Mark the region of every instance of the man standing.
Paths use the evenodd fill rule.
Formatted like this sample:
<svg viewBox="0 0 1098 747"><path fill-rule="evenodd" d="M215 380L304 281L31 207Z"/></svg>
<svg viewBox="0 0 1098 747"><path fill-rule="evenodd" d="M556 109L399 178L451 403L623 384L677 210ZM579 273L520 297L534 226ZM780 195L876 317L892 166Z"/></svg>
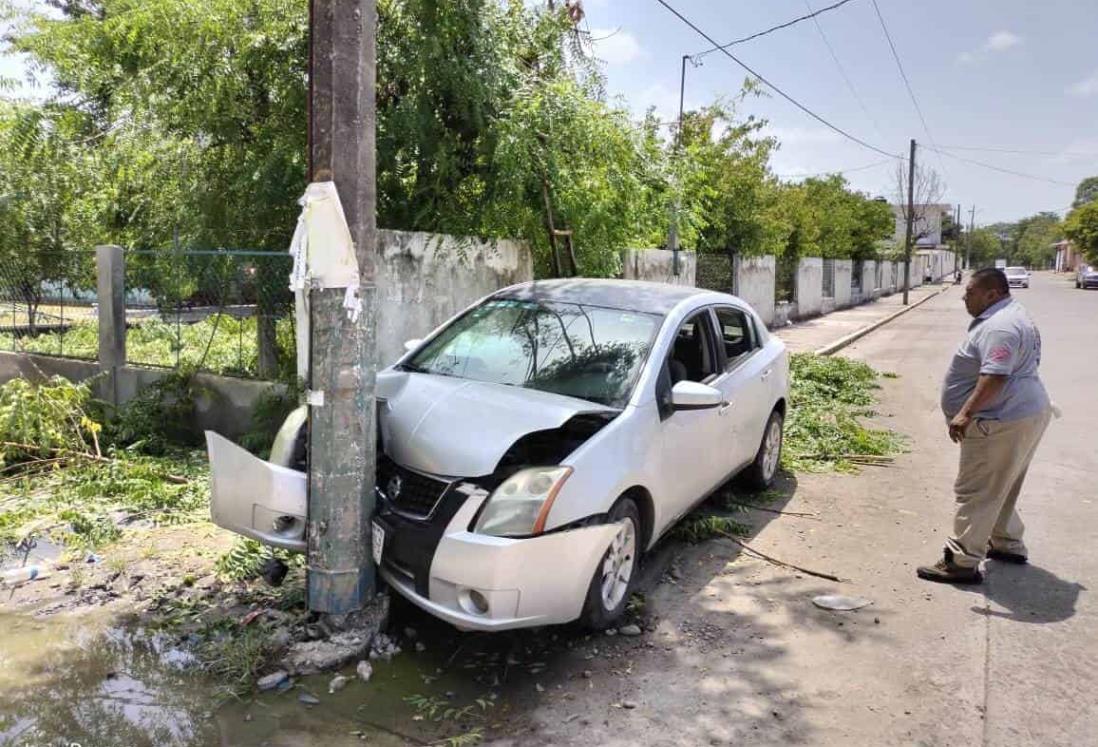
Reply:
<svg viewBox="0 0 1098 747"><path fill-rule="evenodd" d="M1025 308L1011 297L1005 273L991 267L975 272L968 282L963 300L974 321L969 326L967 338L953 357L941 390L941 407L949 423L949 437L961 447L958 475L955 483L956 505L953 533L946 543L943 558L932 566L919 567L916 575L926 580L950 583L981 583L979 565L984 557L1007 562L1025 563L1028 555L1022 539L1024 528L1015 508L1029 465L1051 417L1050 401L1038 374L1041 351L1040 333Z"/></svg>

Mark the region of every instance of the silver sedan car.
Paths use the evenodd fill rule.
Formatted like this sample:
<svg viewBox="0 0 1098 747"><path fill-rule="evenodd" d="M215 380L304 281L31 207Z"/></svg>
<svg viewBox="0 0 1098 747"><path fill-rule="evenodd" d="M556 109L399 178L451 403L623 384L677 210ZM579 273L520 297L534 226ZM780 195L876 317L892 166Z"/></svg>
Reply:
<svg viewBox="0 0 1098 747"><path fill-rule="evenodd" d="M373 553L381 575L394 590L428 612L462 629L500 630L581 620L595 628L609 625L624 612L642 553L703 499L737 473L761 489L771 484L779 466L788 387L788 360L784 343L769 334L754 310L737 297L693 288L627 281L572 279L522 284L496 292L443 325L377 377L380 439L377 472L377 510L372 523ZM213 475L212 514L219 525L279 547L304 551L307 507L301 460L306 417L300 409L282 427L269 461L260 460L217 434L207 433Z"/></svg>

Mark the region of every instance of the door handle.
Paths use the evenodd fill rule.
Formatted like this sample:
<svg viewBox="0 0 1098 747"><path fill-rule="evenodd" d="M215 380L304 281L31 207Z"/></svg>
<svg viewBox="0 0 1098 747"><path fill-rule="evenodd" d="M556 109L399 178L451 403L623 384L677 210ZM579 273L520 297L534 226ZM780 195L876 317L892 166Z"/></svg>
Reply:
<svg viewBox="0 0 1098 747"><path fill-rule="evenodd" d="M764 381L770 376L773 370L772 368L768 368L761 376L761 380Z"/></svg>
<svg viewBox="0 0 1098 747"><path fill-rule="evenodd" d="M730 401L724 401L718 410L718 415L723 416L732 408L734 403Z"/></svg>

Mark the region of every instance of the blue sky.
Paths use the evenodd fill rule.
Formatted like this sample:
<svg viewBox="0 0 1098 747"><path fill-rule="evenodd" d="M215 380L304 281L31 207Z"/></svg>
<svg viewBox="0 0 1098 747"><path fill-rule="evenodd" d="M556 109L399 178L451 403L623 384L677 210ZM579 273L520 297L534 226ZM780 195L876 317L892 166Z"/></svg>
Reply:
<svg viewBox="0 0 1098 747"><path fill-rule="evenodd" d="M1011 176L924 151L919 156L942 173L947 184L946 202L977 206L977 224L1012 219L1039 211L1069 207L1077 181L1098 171L1098 5L1091 0L962 0L877 0L934 141L942 148L956 146L1042 151L1031 155L956 149L954 155L1060 182L1064 185ZM909 139L930 143L905 89L870 0L853 1L816 18L856 93L852 93L811 20L730 49L734 54L823 118L890 153L907 153ZM612 36L596 44L597 55L605 60L609 89L637 112L654 105L664 120L677 116L680 57L711 46L653 0L586 0L584 5L593 37ZM771 162L779 175L860 168L845 175L858 189L891 197L895 190L894 163L875 165L886 159L840 137L775 95L745 102L742 111L766 118L783 145ZM668 0L677 9L722 44L807 13L806 0ZM715 52L687 71L687 108L736 94L746 74L723 55ZM835 0L807 0L814 11Z"/></svg>
<svg viewBox="0 0 1098 747"><path fill-rule="evenodd" d="M1040 151L1021 154L951 149L954 155L1065 184L1011 176L923 150L919 156L941 173L948 187L944 201L977 206L977 224L1014 219L1039 211L1068 208L1077 181L1098 171L1098 4L1091 0L877 0L930 130L928 138L910 101L870 1L853 0L817 17L823 36L811 20L732 48L733 53L823 118L890 153L906 153L911 136L922 144ZM584 0L587 25L597 39L596 52L605 61L609 91L639 115L652 105L666 121L677 116L680 57L711 46L653 0ZM845 175L855 187L876 195L894 196L894 164L832 132L775 95L745 101L741 111L763 117L783 144L771 163L780 176L855 169ZM830 4L835 0L668 0L675 7L721 43L748 35ZM720 53L713 53L687 72L686 105L691 108L737 94L746 74ZM0 77L21 77L23 70L19 60L0 57ZM834 62L822 37L826 38L839 62Z"/></svg>

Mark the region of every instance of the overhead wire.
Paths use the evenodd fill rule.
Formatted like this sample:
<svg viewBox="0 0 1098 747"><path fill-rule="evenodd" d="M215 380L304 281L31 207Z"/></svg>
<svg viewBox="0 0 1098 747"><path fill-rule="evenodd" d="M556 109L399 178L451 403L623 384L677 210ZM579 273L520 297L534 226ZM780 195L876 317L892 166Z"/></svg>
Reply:
<svg viewBox="0 0 1098 747"><path fill-rule="evenodd" d="M836 53L816 16L812 14L811 18L818 34L829 53L853 98L855 99L866 118L870 120L878 137L883 137L882 133L876 118L871 115L863 100L858 93ZM803 0L806 7L811 13L813 10L809 0Z"/></svg>
<svg viewBox="0 0 1098 747"><path fill-rule="evenodd" d="M888 158L864 165L845 169L827 170L813 173L791 174L776 174L775 176L782 179L803 178L807 178L837 174L844 174L862 171L892 163L897 159L894 158Z"/></svg>
<svg viewBox="0 0 1098 747"><path fill-rule="evenodd" d="M1001 167L961 156L930 146L923 146L936 153L961 162L1010 175L1062 186L1075 187L1075 184L1037 175L1017 171Z"/></svg>
<svg viewBox="0 0 1098 747"><path fill-rule="evenodd" d="M952 150L975 151L1011 154L1050 156L1068 156L1084 158L1098 158L1098 152L1064 151L1037 150L997 147L968 146L955 145L937 145L943 150L951 151Z"/></svg>
<svg viewBox="0 0 1098 747"><path fill-rule="evenodd" d="M885 151L852 134L827 120L801 103L721 46L708 34L672 6L665 0L655 0L699 35L715 46L714 52L718 50L750 74L787 101L814 119L833 131L867 149L891 158L902 158L896 154Z"/></svg>
<svg viewBox="0 0 1098 747"><path fill-rule="evenodd" d="M780 24L735 40L723 45L718 45L691 56L698 59L713 52L723 50L729 47L744 43L810 19L814 19L819 15L838 8L853 0L841 0L826 7L813 11L809 7L810 13Z"/></svg>
<svg viewBox="0 0 1098 747"><path fill-rule="evenodd" d="M910 99L922 125L923 130L931 144L936 147L936 144L925 117L916 97L912 86L904 68L896 47L876 0L871 0L874 10ZM944 175L946 171L944 163L939 155L938 160Z"/></svg>

